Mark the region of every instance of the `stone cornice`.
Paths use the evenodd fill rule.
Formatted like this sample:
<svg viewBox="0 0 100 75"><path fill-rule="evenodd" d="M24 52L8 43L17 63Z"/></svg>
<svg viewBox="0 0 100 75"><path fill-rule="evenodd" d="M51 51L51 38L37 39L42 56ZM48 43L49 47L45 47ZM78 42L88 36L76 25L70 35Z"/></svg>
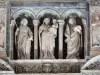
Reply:
<svg viewBox="0 0 100 75"><path fill-rule="evenodd" d="M35 2L83 2L87 0L8 0L11 1L15 1L20 2L18 1L22 2L26 2L30 1Z"/></svg>

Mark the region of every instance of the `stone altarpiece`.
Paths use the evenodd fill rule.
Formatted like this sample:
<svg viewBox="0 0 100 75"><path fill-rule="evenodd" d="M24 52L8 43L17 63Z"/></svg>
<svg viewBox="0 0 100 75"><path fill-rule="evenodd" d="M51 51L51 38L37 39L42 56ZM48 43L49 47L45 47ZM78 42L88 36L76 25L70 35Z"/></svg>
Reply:
<svg viewBox="0 0 100 75"><path fill-rule="evenodd" d="M14 41L14 33L15 35L14 27L17 27L20 22L20 18L24 16L29 18L28 19L30 24L29 25L31 26L29 26L32 31L34 35L33 36L34 38L33 43L35 43L31 46L33 46L32 51L33 51L32 55L33 55L35 59L39 58L39 55L42 53L39 53L39 33L38 35L40 25L43 23L43 19L47 17L51 19L55 18L56 20L57 18L59 26L57 30L57 34L56 43L57 43L55 47L56 48L56 52L59 52L57 53L56 53L56 57L61 58L63 58L64 54L63 55L64 50L64 48L66 52L67 49L63 46L66 44L64 40L65 40L64 31L65 33L64 29L65 31L64 27L65 28L68 22L67 20L68 18L69 17L73 15L77 20L76 20L78 25L78 21L80 21L79 25L80 24L82 28L82 35L85 35L83 36L82 36L82 40L85 40L81 43L83 43L83 49L84 49L82 53L84 53L83 56L88 56L88 52L87 50L89 46L90 45L87 45L89 42L88 38L90 38L86 35L89 33L87 33L89 29L88 16L87 16L89 11L87 10L89 10L88 5L87 3L66 3L68 2L64 3L33 3L35 2L31 3L29 2L23 3L19 3L19 4L15 2L11 2L9 6L10 8L10 20L15 20L16 24L13 24L15 25L10 27L13 29L9 29L14 31L10 31L11 33L10 39L11 38L12 38L10 46L11 49L10 49L12 53L11 56L12 54L11 58L13 59L14 57L14 53L16 53L16 50L14 50L14 45L13 47ZM66 53L65 56L66 58ZM16 31L16 28L15 29Z"/></svg>
<svg viewBox="0 0 100 75"><path fill-rule="evenodd" d="M10 59L10 64L16 73L41 73L45 72L50 73L65 73L72 72L72 73L76 72L80 72L80 70L81 66L85 63L88 58L91 45L90 47L90 23L89 17L90 19L89 12L89 6L88 2L27 2L21 1L23 2L13 1L9 1L7 4L8 8L7 6L7 22L5 33L6 31L6 40L5 49L7 53L7 55ZM69 38L72 38L68 40L72 40L75 39L73 43L73 41L71 41L75 46L73 51L71 52L75 53L70 56L72 57L68 57L68 56L70 53L70 51L68 55L68 49L71 49L67 46L71 44L67 42L64 41L69 37L64 36L66 35L66 30L69 33L73 32L74 34ZM41 49L47 49L49 50L45 53L44 54L48 55L48 52L50 55L50 49L54 50L51 53L54 58L50 57L51 58L43 58L41 57L42 53ZM23 55L27 52L30 53L29 54L28 58L18 58L18 55L20 55L21 52L18 54L18 50L23 50L25 51L26 52L21 55ZM44 35L44 33L46 37L38 37L40 36L40 31L41 29L43 33L41 33L41 35ZM16 46L16 42L18 44L19 42L23 44L19 45L21 47ZM70 24L70 19L72 23L74 20L74 25L73 23L71 28ZM18 34L16 38L16 32L18 28L19 36ZM47 43L40 39L43 39L50 42ZM29 40L30 40L27 45L26 41ZM30 50L26 51L25 50L26 50L26 47ZM41 41L42 43L42 48L40 45ZM70 29L68 31L68 24ZM50 33L49 28L51 28L51 32ZM18 38L23 39L19 41ZM29 36L27 39L24 37ZM49 22L49 23L46 22L50 21ZM76 39L74 38L75 36L76 38ZM45 47L46 45L47 47L47 48ZM23 21L24 18L24 23ZM2 20L5 21L6 21L6 20ZM53 22L55 21L56 23ZM23 63L24 60L24 65ZM55 32L55 36L54 34ZM51 35L52 33L52 37ZM20 34L20 38L19 37ZM48 38L47 36L48 34ZM76 50L77 48L77 52Z"/></svg>

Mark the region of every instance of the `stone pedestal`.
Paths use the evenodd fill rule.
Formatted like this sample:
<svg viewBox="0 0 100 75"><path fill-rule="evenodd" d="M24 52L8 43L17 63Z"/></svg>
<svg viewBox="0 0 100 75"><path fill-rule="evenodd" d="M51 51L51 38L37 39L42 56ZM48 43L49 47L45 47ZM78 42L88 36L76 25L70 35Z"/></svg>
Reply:
<svg viewBox="0 0 100 75"><path fill-rule="evenodd" d="M41 59L39 60L14 60L10 61L11 66L13 66L14 71L16 74L29 73L35 73L33 74L38 73L36 74L41 73L80 73L80 68L85 64L85 60L70 59L64 59L66 60L60 59L51 59L53 60L47 59L43 59L45 60Z"/></svg>
<svg viewBox="0 0 100 75"><path fill-rule="evenodd" d="M38 59L38 30L39 20L33 20L34 28L34 59Z"/></svg>
<svg viewBox="0 0 100 75"><path fill-rule="evenodd" d="M58 20L59 26L59 58L63 58L63 30L64 24L64 20Z"/></svg>

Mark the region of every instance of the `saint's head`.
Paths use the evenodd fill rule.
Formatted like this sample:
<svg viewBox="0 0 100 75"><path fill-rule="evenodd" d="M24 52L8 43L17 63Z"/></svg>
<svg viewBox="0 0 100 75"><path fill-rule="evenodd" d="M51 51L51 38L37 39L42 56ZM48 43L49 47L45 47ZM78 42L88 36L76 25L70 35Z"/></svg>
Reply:
<svg viewBox="0 0 100 75"><path fill-rule="evenodd" d="M68 23L72 25L76 25L76 19L72 17L70 17Z"/></svg>
<svg viewBox="0 0 100 75"><path fill-rule="evenodd" d="M96 15L95 18L96 21L99 21L100 20L99 16Z"/></svg>
<svg viewBox="0 0 100 75"><path fill-rule="evenodd" d="M23 26L27 26L28 22L29 21L25 18L24 17L21 21L21 25Z"/></svg>
<svg viewBox="0 0 100 75"><path fill-rule="evenodd" d="M50 19L49 18L45 18L44 21L44 22L45 25L49 25L50 23Z"/></svg>
<svg viewBox="0 0 100 75"><path fill-rule="evenodd" d="M53 19L53 24L56 24L57 22L57 20L55 19Z"/></svg>

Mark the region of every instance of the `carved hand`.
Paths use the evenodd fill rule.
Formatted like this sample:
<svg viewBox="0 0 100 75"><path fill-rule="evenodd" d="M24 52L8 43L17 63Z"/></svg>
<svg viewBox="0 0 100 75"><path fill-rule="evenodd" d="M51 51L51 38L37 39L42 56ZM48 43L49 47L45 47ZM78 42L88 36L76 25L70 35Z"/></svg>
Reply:
<svg viewBox="0 0 100 75"><path fill-rule="evenodd" d="M32 37L27 40L33 41L33 38Z"/></svg>
<svg viewBox="0 0 100 75"><path fill-rule="evenodd" d="M65 43L66 43L70 40L69 36L66 40L65 38Z"/></svg>

